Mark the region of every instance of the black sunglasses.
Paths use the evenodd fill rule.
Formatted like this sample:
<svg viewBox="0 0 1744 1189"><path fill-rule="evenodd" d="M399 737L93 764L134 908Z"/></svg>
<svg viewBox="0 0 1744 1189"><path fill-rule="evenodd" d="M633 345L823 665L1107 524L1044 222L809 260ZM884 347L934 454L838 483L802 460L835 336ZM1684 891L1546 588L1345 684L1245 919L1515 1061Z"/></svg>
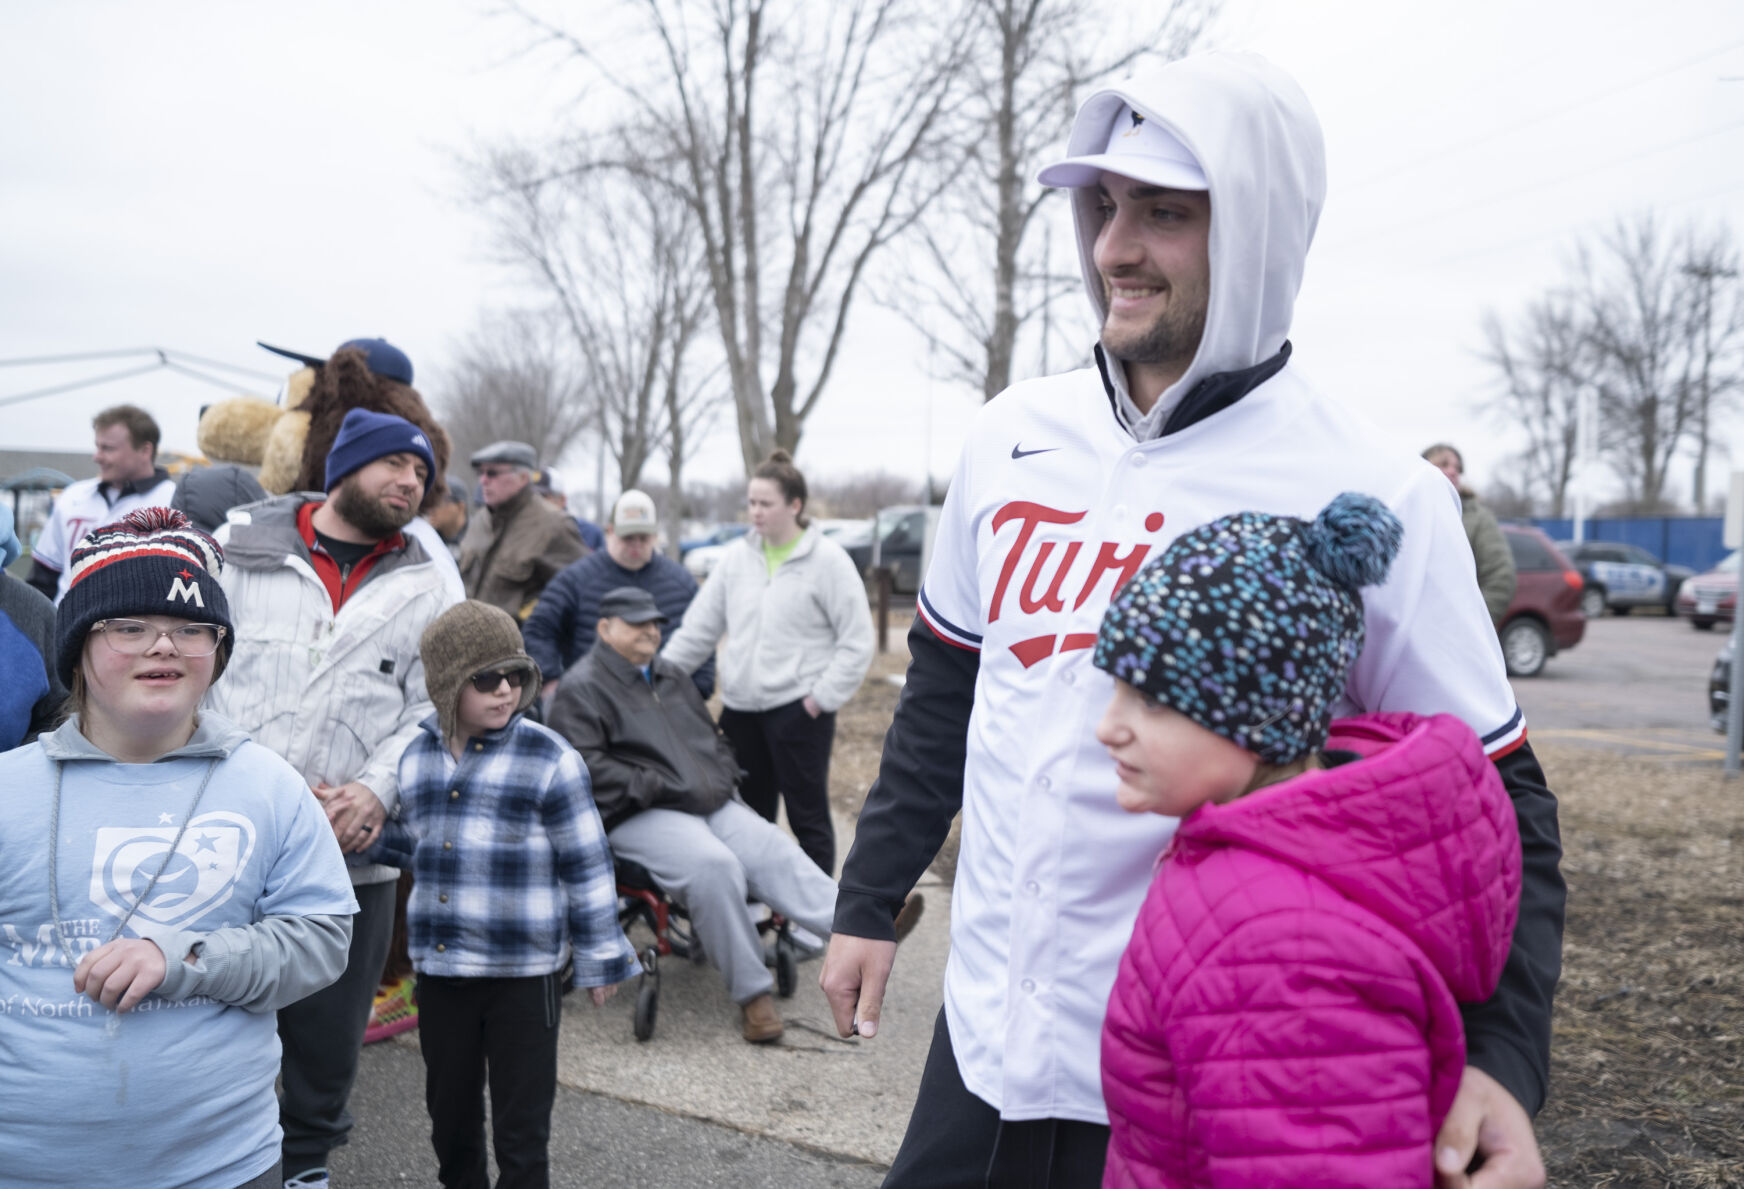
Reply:
<svg viewBox="0 0 1744 1189"><path fill-rule="evenodd" d="M476 692L486 694L495 692L502 681L506 680L511 689L518 690L524 687L528 678L528 673L523 668L504 671L489 671L476 674L469 679Z"/></svg>

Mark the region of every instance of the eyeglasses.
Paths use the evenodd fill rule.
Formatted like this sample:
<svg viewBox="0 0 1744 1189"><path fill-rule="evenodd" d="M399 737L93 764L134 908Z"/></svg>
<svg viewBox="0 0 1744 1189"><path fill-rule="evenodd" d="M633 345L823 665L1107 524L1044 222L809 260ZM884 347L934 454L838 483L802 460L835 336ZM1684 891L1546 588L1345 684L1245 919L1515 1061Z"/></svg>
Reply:
<svg viewBox="0 0 1744 1189"><path fill-rule="evenodd" d="M477 674L470 678L471 685L478 693L487 694L495 692L502 681L507 681L512 690L520 690L525 686L529 675L523 668L505 671L489 671Z"/></svg>
<svg viewBox="0 0 1744 1189"><path fill-rule="evenodd" d="M481 478L494 479L517 473L521 469L513 466L498 466L486 465L477 469L477 473Z"/></svg>
<svg viewBox="0 0 1744 1189"><path fill-rule="evenodd" d="M161 629L147 622L131 619L100 620L93 624L91 630L102 634L106 643L113 651L127 655L141 655L153 649L161 638L168 637L177 655L194 658L213 655L227 632L222 626L207 624L188 624L171 629Z"/></svg>

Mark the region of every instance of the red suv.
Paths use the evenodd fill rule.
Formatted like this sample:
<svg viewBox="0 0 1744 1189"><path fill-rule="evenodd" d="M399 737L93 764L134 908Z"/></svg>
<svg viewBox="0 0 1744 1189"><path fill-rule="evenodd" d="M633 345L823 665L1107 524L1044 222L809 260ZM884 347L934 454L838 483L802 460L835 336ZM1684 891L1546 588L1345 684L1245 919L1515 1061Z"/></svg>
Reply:
<svg viewBox="0 0 1744 1189"><path fill-rule="evenodd" d="M1514 558L1517 574L1517 592L1498 625L1501 645L1509 676L1528 677L1538 675L1549 657L1580 642L1587 622L1580 608L1584 579L1542 531L1531 526L1503 525L1502 529Z"/></svg>

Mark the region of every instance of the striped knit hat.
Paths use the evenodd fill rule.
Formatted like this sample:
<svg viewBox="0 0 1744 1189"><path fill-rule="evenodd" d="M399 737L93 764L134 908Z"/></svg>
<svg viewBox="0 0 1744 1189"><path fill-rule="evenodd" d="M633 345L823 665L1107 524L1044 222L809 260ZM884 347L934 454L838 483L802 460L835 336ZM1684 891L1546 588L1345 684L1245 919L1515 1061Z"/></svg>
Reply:
<svg viewBox="0 0 1744 1189"><path fill-rule="evenodd" d="M218 580L223 554L217 543L180 512L157 506L133 511L120 520L91 531L78 542L71 555L69 586L56 612L56 647L58 672L62 682L70 688L90 626L102 619L156 614L222 626L227 629L218 654L219 672L228 656L234 634L226 596Z"/></svg>

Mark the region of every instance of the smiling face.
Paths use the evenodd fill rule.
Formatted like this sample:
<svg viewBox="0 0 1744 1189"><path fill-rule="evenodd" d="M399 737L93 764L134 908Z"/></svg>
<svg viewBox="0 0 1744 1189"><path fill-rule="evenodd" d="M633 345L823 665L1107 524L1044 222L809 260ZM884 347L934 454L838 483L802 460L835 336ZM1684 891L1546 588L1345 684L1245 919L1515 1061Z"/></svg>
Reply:
<svg viewBox="0 0 1744 1189"><path fill-rule="evenodd" d="M469 738L504 727L517 710L522 692L520 688L512 686L507 678L503 676L489 692L480 692L471 680L462 684L456 714L457 730L463 736Z"/></svg>
<svg viewBox="0 0 1744 1189"><path fill-rule="evenodd" d="M1113 694L1096 734L1116 763L1119 782L1116 799L1127 812L1151 812L1179 818L1208 802L1221 803L1237 798L1253 781L1260 762L1258 757L1121 680L1115 680Z"/></svg>
<svg viewBox="0 0 1744 1189"><path fill-rule="evenodd" d="M636 667L644 667L650 664L657 653L661 642L661 621L655 620L635 624L615 616L600 618L597 625L598 639Z"/></svg>
<svg viewBox="0 0 1744 1189"><path fill-rule="evenodd" d="M157 615L128 616L129 623L143 623L159 634L144 652L130 655L111 646L105 631L94 630L86 636L81 665L84 689L83 716L101 732L139 737L169 736L184 728L191 730L196 708L214 679L215 654L197 657L179 655L169 636L161 634L190 626L191 620Z"/></svg>
<svg viewBox="0 0 1744 1189"><path fill-rule="evenodd" d="M149 441L136 448L127 425L117 422L95 430L93 459L97 466L101 483L114 485L148 477L153 474L155 465L155 448Z"/></svg>
<svg viewBox="0 0 1744 1189"><path fill-rule="evenodd" d="M1093 256L1103 285L1108 310L1101 335L1106 352L1128 365L1129 386L1144 408L1187 369L1200 344L1207 314L1210 286L1208 248L1212 206L1207 192L1162 188L1106 171L1097 190L1100 216Z"/></svg>
<svg viewBox="0 0 1744 1189"><path fill-rule="evenodd" d="M754 478L749 481L747 491L747 505L750 523L761 539L776 546L784 545L799 533L798 518L803 513L803 503L800 499L786 500L780 483L772 479Z"/></svg>
<svg viewBox="0 0 1744 1189"><path fill-rule="evenodd" d="M429 475L423 459L412 453L395 453L376 459L343 478L335 491L332 502L335 511L349 524L371 540L383 540L405 527L417 513Z"/></svg>

